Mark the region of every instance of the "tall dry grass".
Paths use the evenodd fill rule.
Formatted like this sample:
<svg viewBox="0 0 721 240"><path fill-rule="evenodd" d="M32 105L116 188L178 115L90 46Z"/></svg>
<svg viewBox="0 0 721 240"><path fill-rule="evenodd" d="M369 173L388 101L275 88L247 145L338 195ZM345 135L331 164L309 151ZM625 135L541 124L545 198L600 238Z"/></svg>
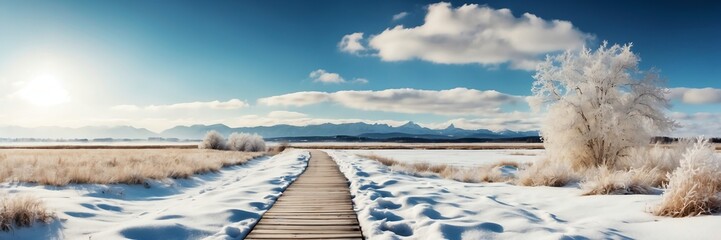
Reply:
<svg viewBox="0 0 721 240"><path fill-rule="evenodd" d="M546 159L538 161L534 164L520 170L517 175L517 184L524 186L545 186L560 187L565 186L572 182L578 181L580 177L578 173L569 165L559 161L552 161Z"/></svg>
<svg viewBox="0 0 721 240"><path fill-rule="evenodd" d="M265 154L255 153L198 149L2 149L0 153L0 181L27 182L45 185L61 186L74 183L83 184L111 184L115 183L142 184L147 179L186 178L195 174L217 171L223 167L245 163L251 159Z"/></svg>
<svg viewBox="0 0 721 240"><path fill-rule="evenodd" d="M444 164L416 163L410 163L402 162L389 158L371 154L370 155L360 154L358 156L376 161L393 169L415 175L422 175L435 174L443 178L464 182L474 183L481 182L505 182L513 180L513 176L503 172L501 168L520 168L520 163L509 161L503 161L484 166L474 167L457 167Z"/></svg>
<svg viewBox="0 0 721 240"><path fill-rule="evenodd" d="M629 171L613 170L605 166L599 166L601 167L587 170L585 174L585 178L580 185L581 189L586 191L583 195L615 195L638 194L650 194L654 192L654 188L652 187L658 176L640 173L635 169Z"/></svg>
<svg viewBox="0 0 721 240"><path fill-rule="evenodd" d="M22 195L24 196L16 196L0 198L0 231L9 231L17 227L27 227L36 222L48 223L56 216L51 212L46 209L42 201L35 197Z"/></svg>
<svg viewBox="0 0 721 240"><path fill-rule="evenodd" d="M680 165L673 173L669 174L669 182L661 203L656 210L655 214L660 216L683 217L715 213L721 211L721 158L715 155L715 151L707 139L699 139L690 148L685 151L681 160Z"/></svg>

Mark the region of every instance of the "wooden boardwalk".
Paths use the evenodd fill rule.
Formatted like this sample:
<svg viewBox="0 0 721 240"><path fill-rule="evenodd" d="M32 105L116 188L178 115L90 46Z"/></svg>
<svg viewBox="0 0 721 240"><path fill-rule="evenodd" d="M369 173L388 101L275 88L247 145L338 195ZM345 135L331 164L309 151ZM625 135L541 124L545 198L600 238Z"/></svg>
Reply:
<svg viewBox="0 0 721 240"><path fill-rule="evenodd" d="M273 206L266 212L245 239L363 239L358 222L356 214L353 210L347 180L339 170L337 165L326 153L319 150L311 150L311 156L308 167L302 175L286 189Z"/></svg>

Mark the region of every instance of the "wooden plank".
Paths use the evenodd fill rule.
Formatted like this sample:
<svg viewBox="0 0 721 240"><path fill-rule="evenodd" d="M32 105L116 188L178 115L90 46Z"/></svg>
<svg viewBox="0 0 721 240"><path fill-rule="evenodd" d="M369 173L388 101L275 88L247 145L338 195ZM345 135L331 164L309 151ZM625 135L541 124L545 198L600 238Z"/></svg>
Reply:
<svg viewBox="0 0 721 240"><path fill-rule="evenodd" d="M358 223L357 219L324 219L320 220L316 219L267 219L265 224L282 225L357 225Z"/></svg>
<svg viewBox="0 0 721 240"><path fill-rule="evenodd" d="M248 238L255 239L315 239L338 238L357 238L359 233L340 233L318 234L291 234L283 233L273 234L267 233L269 234L261 234L250 236Z"/></svg>
<svg viewBox="0 0 721 240"><path fill-rule="evenodd" d="M288 234L322 234L349 233L349 231L344 229L337 230L323 229L253 229L256 234L264 233L262 234L271 234L275 233Z"/></svg>
<svg viewBox="0 0 721 240"><path fill-rule="evenodd" d="M270 215L264 216L264 218L269 219L286 219L291 220L291 219L295 220L296 219L310 220L337 219L356 219L357 217L358 216L347 214L341 214L339 215L309 215L305 216L301 215Z"/></svg>
<svg viewBox="0 0 721 240"><path fill-rule="evenodd" d="M349 210L340 211L324 212L314 212L310 213L304 212L267 212L262 216L309 216L336 215L340 215L347 214L352 215L356 213L354 211L349 209Z"/></svg>
<svg viewBox="0 0 721 240"><path fill-rule="evenodd" d="M306 225L302 226L286 225L268 225L262 224L264 225L256 225L253 230L258 229L264 229L268 230L272 229L279 230L303 230L307 229L312 230L321 230L326 229L336 231L334 230L356 231L360 231L360 227L357 225L347 225L325 226L310 226Z"/></svg>
<svg viewBox="0 0 721 240"><path fill-rule="evenodd" d="M348 181L339 170L337 166L327 154L317 150L313 150L306 170L281 195L273 205L261 218L245 239L363 239L356 213L353 209Z"/></svg>

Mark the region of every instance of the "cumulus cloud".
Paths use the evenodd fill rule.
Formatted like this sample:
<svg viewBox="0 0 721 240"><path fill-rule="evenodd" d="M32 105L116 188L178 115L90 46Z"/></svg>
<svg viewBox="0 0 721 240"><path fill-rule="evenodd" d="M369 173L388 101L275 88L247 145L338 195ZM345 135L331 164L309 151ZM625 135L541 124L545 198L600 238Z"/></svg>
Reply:
<svg viewBox="0 0 721 240"><path fill-rule="evenodd" d="M341 40L338 45L339 49L343 52L345 52L353 54L358 54L366 50L366 48L361 42L364 38L364 33L359 32L355 32L357 33L354 33L343 36Z"/></svg>
<svg viewBox="0 0 721 240"><path fill-rule="evenodd" d="M389 89L378 91L341 91L329 93L325 92L299 92L259 99L259 103L271 106L302 106L327 102L337 103L349 108L373 111L381 111L403 113L426 113L442 115L481 115L500 112L503 105L525 103L523 97L506 94L491 90L482 91L473 89L457 88L446 90L423 90L407 88L401 89Z"/></svg>
<svg viewBox="0 0 721 240"><path fill-rule="evenodd" d="M573 26L571 22L559 20L545 20L530 13L526 13L516 18L509 9L495 9L475 4L467 4L454 9L450 3L443 2L429 5L424 24L416 27L405 27L401 25L389 28L378 34L370 37L368 48L362 45L362 34L354 33L354 49L372 49L378 57L385 61L401 61L415 59L444 64L480 64L488 66L509 63L512 68L529 70L533 70L543 54L564 50L581 48L591 36L582 32ZM345 46L351 35L347 35L341 41L341 46ZM353 53L358 51L347 51Z"/></svg>
<svg viewBox="0 0 721 240"><path fill-rule="evenodd" d="M400 12L400 13L393 15L392 19L393 21L397 21L402 19L409 15L407 12Z"/></svg>
<svg viewBox="0 0 721 240"><path fill-rule="evenodd" d="M339 75L341 74L329 72L323 69L318 69L316 70L311 72L308 76L312 78L314 82L329 83L344 83L349 82ZM351 82L355 83L364 84L368 83L368 80L363 78L357 78L350 81Z"/></svg>
<svg viewBox="0 0 721 240"><path fill-rule="evenodd" d="M330 73L323 69L319 69L314 71L309 74L309 77L313 78L314 83L315 82L330 83L341 83L345 82L345 78L344 80L338 73Z"/></svg>
<svg viewBox="0 0 721 240"><path fill-rule="evenodd" d="M675 112L671 114L671 118L677 121L681 127L675 130L672 134L672 136L681 137L693 137L697 136L716 137L721 137L721 121L717 121L721 118L721 113L710 113L706 112L690 113L685 113Z"/></svg>
<svg viewBox="0 0 721 240"><path fill-rule="evenodd" d="M130 105L118 105L110 108L114 110L125 111L131 111L146 110L150 111L169 110L198 110L202 109L223 110L231 110L240 109L248 106L247 103L238 99L232 99L227 101L223 102L216 100L215 101L203 102L196 101L196 102L179 103L166 105L150 105L146 106Z"/></svg>
<svg viewBox="0 0 721 240"><path fill-rule="evenodd" d="M672 99L676 99L680 100L685 103L690 104L706 104L721 103L721 89L711 88L685 88L681 87L679 88L671 88L669 98Z"/></svg>

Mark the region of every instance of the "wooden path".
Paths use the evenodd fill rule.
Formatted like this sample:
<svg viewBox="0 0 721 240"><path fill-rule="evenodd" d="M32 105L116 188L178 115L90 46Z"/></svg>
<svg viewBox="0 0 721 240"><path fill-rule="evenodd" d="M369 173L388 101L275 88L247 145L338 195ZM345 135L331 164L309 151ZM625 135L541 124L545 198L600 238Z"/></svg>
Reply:
<svg viewBox="0 0 721 240"><path fill-rule="evenodd" d="M308 167L302 175L286 189L273 206L266 212L245 239L363 239L356 215L353 209L347 180L339 170L337 165L325 152L318 150L311 150L311 156Z"/></svg>

